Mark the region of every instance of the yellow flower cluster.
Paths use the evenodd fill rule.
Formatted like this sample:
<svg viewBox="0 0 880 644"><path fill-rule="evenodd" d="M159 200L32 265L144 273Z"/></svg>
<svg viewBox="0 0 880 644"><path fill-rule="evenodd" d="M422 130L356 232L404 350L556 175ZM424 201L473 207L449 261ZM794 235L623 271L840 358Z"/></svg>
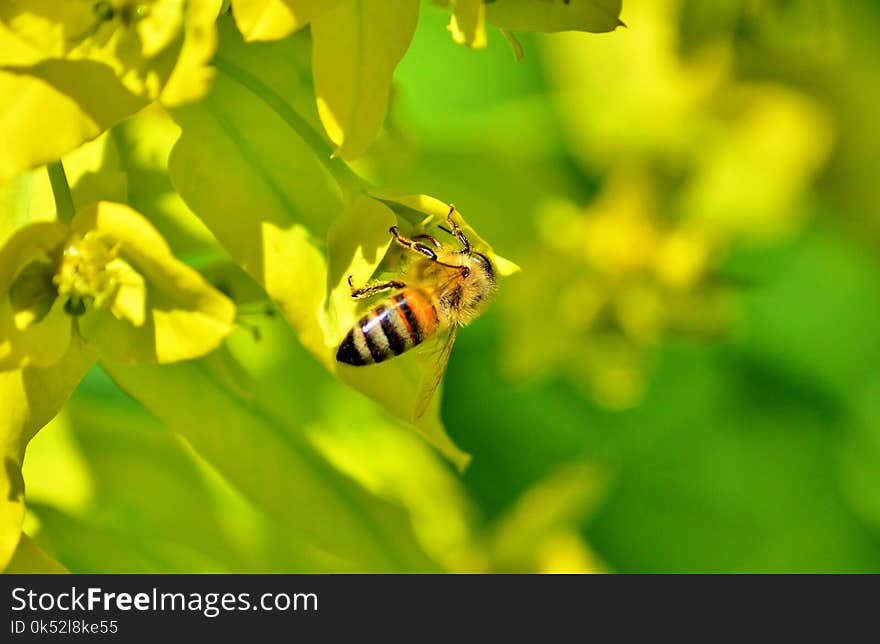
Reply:
<svg viewBox="0 0 880 644"><path fill-rule="evenodd" d="M0 161L0 185L23 170L54 161L157 99L170 106L201 98L207 89L213 74L208 66L217 42L215 23L222 0L14 0L0 4L0 94L8 98L0 108L0 126L6 135Z"/></svg>
<svg viewBox="0 0 880 644"><path fill-rule="evenodd" d="M604 406L614 408L626 407L638 401L645 387L646 371L652 351L667 334L675 332L703 335L723 332L728 304L728 290L713 282L713 272L722 251L702 228L686 224L663 222L657 217L658 203L646 176L631 171L614 178L603 194L585 210L563 202L547 204L538 220L541 247L537 254L525 262L528 269L509 289L506 365L512 377L526 380L554 372L566 374ZM523 333L542 338L542 343L520 343L516 340Z"/></svg>

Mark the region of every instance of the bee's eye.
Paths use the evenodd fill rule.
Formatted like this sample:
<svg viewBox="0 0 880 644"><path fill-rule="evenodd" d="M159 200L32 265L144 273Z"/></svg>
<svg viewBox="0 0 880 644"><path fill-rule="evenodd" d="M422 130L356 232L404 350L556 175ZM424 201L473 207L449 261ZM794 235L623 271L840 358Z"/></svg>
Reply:
<svg viewBox="0 0 880 644"><path fill-rule="evenodd" d="M480 253L474 253L472 256L473 261L478 265L486 269L489 274L492 275L493 271L492 265L489 259L484 255Z"/></svg>

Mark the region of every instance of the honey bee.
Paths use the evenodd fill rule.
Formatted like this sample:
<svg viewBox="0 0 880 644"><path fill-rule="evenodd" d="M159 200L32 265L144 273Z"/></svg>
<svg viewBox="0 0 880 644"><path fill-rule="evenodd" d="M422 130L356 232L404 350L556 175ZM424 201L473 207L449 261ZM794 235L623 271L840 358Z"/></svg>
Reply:
<svg viewBox="0 0 880 644"><path fill-rule="evenodd" d="M346 335L337 350L336 361L350 365L361 366L382 362L399 355L445 332L446 338L439 351L435 378L426 382L417 404L415 418L422 415L441 379L459 328L469 323L483 311L497 288L494 266L487 256L473 249L466 235L453 220L455 206L451 204L446 218L449 228L440 228L461 242L461 249L440 242L435 237L425 234L410 238L402 236L395 225L389 229L396 242L416 256L402 276L403 281L393 280L371 284L355 289L350 275L348 281L353 299L363 299L387 292L392 293L362 316Z"/></svg>

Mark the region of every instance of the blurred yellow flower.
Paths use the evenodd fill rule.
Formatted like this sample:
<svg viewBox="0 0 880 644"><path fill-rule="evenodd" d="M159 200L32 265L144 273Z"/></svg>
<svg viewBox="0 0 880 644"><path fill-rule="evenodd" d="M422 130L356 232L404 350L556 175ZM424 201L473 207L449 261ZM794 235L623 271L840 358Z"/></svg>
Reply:
<svg viewBox="0 0 880 644"><path fill-rule="evenodd" d="M589 463L577 462L562 466L526 490L492 528L486 540L485 554L489 567L493 572L580 573L593 573L604 572L604 567L579 533L580 527L604 498L607 483L606 474Z"/></svg>
<svg viewBox="0 0 880 644"><path fill-rule="evenodd" d="M448 28L455 42L459 44L464 44L473 48L483 48L487 45L485 24L486 6L482 0L454 0L454 11Z"/></svg>
<svg viewBox="0 0 880 644"><path fill-rule="evenodd" d="M664 207L672 218L700 220L703 231L717 237L719 243L741 239L773 240L799 230L803 218L802 199L806 189L827 161L834 139L834 126L826 110L808 95L773 82L747 82L737 77L732 33L721 32L686 50L681 41L679 26L686 8L694 9L682 0L648 0L626 7L632 28L606 40L582 39L566 35L543 41L559 110L571 141L571 151L589 172L608 172L623 164L651 164L656 175L675 179L659 187L675 194Z"/></svg>
<svg viewBox="0 0 880 644"><path fill-rule="evenodd" d="M560 371L585 388L599 404L612 408L628 407L638 401L645 387L645 372L653 348L671 331L684 331L691 334L714 333L724 326L724 313L717 310L719 301L726 293L711 281L725 247L715 243L699 222L662 220L662 203L649 173L632 166L616 170L601 194L583 211L566 202L548 203L539 215L538 228L543 244L520 278L511 284L512 293L505 301L509 309L505 363L512 377L533 378ZM543 339L541 343L518 343L523 333Z"/></svg>
<svg viewBox="0 0 880 644"><path fill-rule="evenodd" d="M811 97L773 82L744 82L737 77L731 32L713 32L688 49L681 43L680 22L692 5L681 0L646 0L626 7L631 29L603 41L564 36L543 41L557 103L570 143L569 148L588 176L601 178L603 189L582 212L573 203L547 203L536 224L544 245L527 268L508 302L528 302L528 307L512 304L513 323L546 340L538 349L527 350L513 343L518 331L511 329L506 362L512 375L541 377L558 367L606 408L627 407L639 401L653 351L669 334L715 335L725 328L731 292L717 280L717 266L731 249L744 244L782 240L799 231L808 211L803 206L806 191L827 160L834 139L833 126L825 110Z"/></svg>

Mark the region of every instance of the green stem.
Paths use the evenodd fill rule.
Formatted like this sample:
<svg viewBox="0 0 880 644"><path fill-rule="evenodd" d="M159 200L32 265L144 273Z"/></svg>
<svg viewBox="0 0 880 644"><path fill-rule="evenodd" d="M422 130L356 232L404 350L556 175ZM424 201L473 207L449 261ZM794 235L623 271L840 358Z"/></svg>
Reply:
<svg viewBox="0 0 880 644"><path fill-rule="evenodd" d="M336 181L345 195L359 194L370 187L370 183L365 179L354 172L342 159L332 156L334 150L317 132L270 87L243 69L228 60L217 57L212 63L220 71L246 88L262 100L280 116L312 150L314 154Z"/></svg>
<svg viewBox="0 0 880 644"><path fill-rule="evenodd" d="M68 224L72 221L75 211L74 205L71 192L62 162L59 160L48 165L47 168L51 186L56 206L57 218L61 223Z"/></svg>

